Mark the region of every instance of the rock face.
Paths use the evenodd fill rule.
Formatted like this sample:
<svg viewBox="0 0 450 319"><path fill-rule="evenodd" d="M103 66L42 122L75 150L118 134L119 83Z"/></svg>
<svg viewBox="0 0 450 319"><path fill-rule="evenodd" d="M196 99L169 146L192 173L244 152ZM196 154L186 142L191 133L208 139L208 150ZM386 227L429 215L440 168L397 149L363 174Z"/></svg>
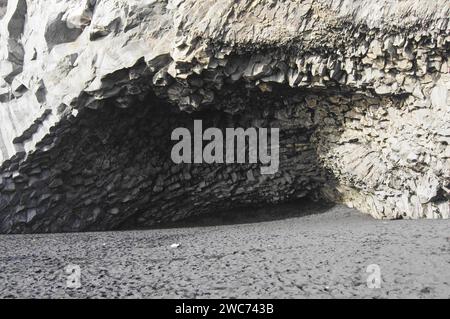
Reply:
<svg viewBox="0 0 450 319"><path fill-rule="evenodd" d="M448 218L450 214L450 42L450 1L325 0L279 1L185 0L0 0L0 233L99 230L151 225L220 209L280 202L307 196L345 203L377 218ZM194 119L203 119L206 124L217 127L280 127L280 171L274 175L261 175L257 164L214 165L196 164L175 165L170 159L171 131L178 126L191 127Z"/></svg>

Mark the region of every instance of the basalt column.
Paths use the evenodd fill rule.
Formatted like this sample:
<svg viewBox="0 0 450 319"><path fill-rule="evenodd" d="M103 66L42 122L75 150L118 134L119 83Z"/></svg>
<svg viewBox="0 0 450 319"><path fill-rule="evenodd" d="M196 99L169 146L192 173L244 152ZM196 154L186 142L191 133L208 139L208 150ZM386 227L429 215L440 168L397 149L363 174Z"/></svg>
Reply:
<svg viewBox="0 0 450 319"><path fill-rule="evenodd" d="M83 0L0 0L0 233L99 230L149 226L224 209L279 203L303 197L324 201L342 202L376 218L448 218L450 214L450 73L448 60L450 49L450 3L445 0L424 3L414 0L295 1L169 0ZM260 164L174 164L170 157L172 129L179 127L192 128L195 119L202 119L204 128L280 128L280 168L275 175L260 175Z"/></svg>

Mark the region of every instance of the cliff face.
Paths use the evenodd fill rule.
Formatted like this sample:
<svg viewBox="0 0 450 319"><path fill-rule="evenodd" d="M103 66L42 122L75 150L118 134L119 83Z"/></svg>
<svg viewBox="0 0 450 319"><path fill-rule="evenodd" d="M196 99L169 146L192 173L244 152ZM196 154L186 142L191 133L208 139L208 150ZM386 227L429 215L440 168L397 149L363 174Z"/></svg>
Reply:
<svg viewBox="0 0 450 319"><path fill-rule="evenodd" d="M450 3L446 0L433 1L307 0L299 1L153 0L0 0L0 232L41 232L114 229L125 226L143 226L233 207L274 203L307 196L343 202L377 218L448 218L450 214L450 72L448 58L450 50ZM193 119L204 119L204 126L227 127L280 127L280 171L274 175L261 175L257 164L233 165L173 164L170 158L170 133L176 126L192 127Z"/></svg>

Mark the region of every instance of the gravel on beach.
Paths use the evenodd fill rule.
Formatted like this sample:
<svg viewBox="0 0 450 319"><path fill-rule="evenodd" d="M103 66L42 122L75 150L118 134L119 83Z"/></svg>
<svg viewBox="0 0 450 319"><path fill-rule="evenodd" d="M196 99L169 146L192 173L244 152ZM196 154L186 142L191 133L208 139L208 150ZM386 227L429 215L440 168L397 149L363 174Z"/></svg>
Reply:
<svg viewBox="0 0 450 319"><path fill-rule="evenodd" d="M182 227L158 229L90 233L11 235L0 235L0 298L264 298L397 298L401 297L422 298L450 298L450 220L403 220L389 221L377 220L340 205L319 209L292 205L282 208L278 219L269 218L271 211L246 215L244 210L226 220L202 219L193 222L201 226L194 227L187 222ZM379 267L381 279L381 288L368 288L368 265ZM80 288L75 288L70 284L76 281L78 266L80 271Z"/></svg>

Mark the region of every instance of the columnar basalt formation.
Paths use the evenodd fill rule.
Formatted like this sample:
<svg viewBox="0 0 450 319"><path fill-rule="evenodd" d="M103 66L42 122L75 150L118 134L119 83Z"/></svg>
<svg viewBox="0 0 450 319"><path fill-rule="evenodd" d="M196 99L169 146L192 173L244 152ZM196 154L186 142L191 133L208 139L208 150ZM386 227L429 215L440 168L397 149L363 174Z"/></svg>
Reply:
<svg viewBox="0 0 450 319"><path fill-rule="evenodd" d="M0 0L0 232L41 232L115 229L123 227L144 227L223 209L282 202L307 196L345 203L377 218L448 218L450 214L450 72L448 59L450 50L450 3L446 1L328 0L279 1L185 0ZM204 119L204 125L218 127L280 127L280 171L274 175L261 175L257 164L175 164L170 160L171 131L178 126L191 127L194 119Z"/></svg>

